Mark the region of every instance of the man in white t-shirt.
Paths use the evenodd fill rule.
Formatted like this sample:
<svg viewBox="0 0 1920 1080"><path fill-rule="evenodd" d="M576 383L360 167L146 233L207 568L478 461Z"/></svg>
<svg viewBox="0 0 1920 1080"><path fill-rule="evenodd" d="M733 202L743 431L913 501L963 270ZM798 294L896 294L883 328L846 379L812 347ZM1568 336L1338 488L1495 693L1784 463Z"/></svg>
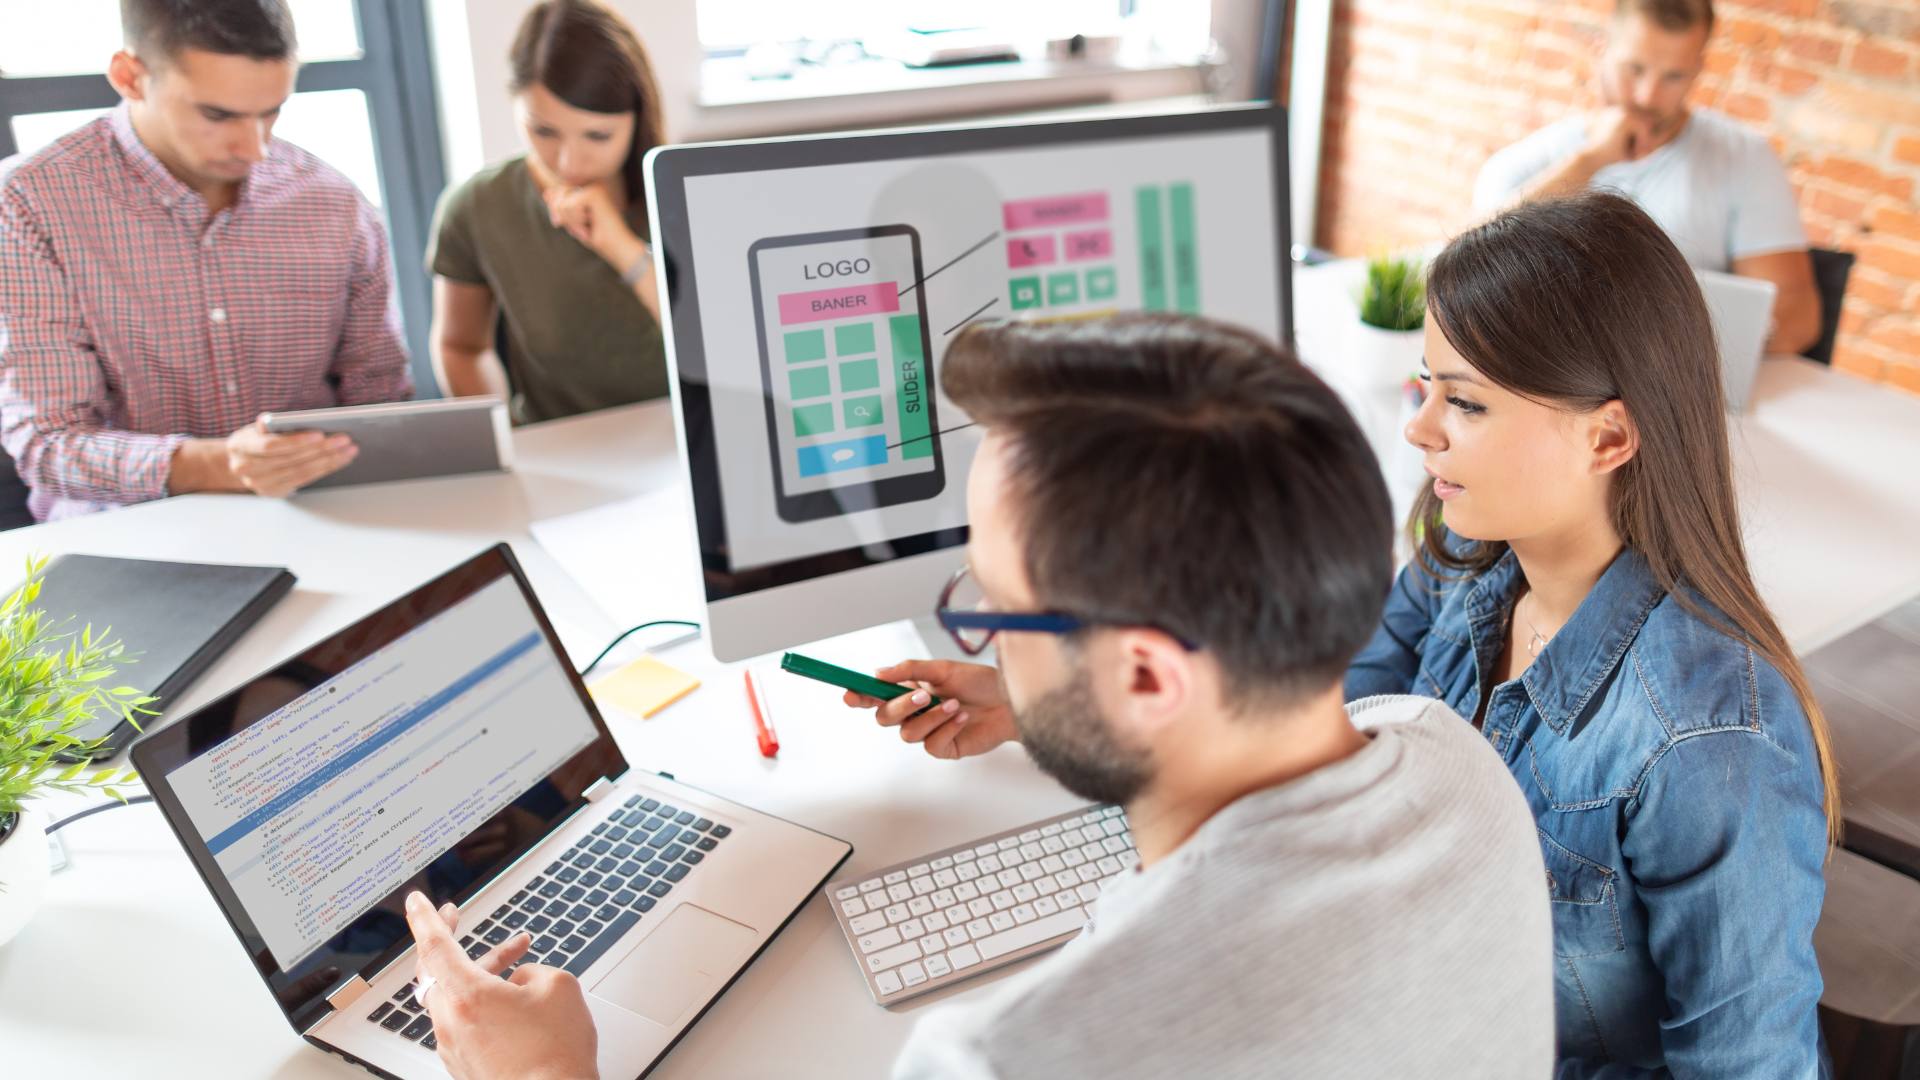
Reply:
<svg viewBox="0 0 1920 1080"><path fill-rule="evenodd" d="M1702 68L1713 21L1712 0L1618 0L1598 78L1605 108L1561 120L1496 153L1482 169L1475 188L1475 210L1486 215L1513 202L1573 193L1592 187L1614 189L1634 200L1660 224L1694 267L1772 281L1778 288L1768 352L1800 353L1818 339L1821 329L1820 304L1799 211L1782 165L1765 138L1713 109L1689 109L1686 100Z"/></svg>

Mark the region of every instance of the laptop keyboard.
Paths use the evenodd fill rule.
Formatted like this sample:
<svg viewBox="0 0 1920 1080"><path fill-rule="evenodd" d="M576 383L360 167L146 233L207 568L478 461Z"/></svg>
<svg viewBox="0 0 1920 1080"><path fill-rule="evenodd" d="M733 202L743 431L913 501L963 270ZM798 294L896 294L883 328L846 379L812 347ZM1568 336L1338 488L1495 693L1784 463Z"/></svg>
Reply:
<svg viewBox="0 0 1920 1080"><path fill-rule="evenodd" d="M1073 939L1087 923L1088 911L1105 882L1139 863L1121 807L1089 807L830 884L827 888L837 918L877 1003L887 1006L994 969Z"/></svg>
<svg viewBox="0 0 1920 1080"><path fill-rule="evenodd" d="M635 795L608 813L607 817L459 940L461 945L474 960L524 930L533 937L526 956L500 974L507 979L520 964L541 963L581 976L732 834L732 828L652 798ZM410 981L368 1015L366 1019L428 1049L437 1049L430 1019L413 997L414 981Z"/></svg>

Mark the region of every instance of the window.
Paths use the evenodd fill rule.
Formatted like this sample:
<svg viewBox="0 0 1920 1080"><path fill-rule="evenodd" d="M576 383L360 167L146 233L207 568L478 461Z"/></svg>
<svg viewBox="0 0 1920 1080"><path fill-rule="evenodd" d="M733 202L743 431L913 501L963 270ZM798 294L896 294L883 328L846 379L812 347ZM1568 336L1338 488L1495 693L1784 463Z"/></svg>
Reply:
<svg viewBox="0 0 1920 1080"><path fill-rule="evenodd" d="M434 393L426 336L431 316L429 282L420 265L435 201L445 181L433 91L424 0L291 0L303 61L294 95L287 103L273 134L317 155L352 180L385 216L397 274L397 290L417 387L424 397ZM101 75L107 58L121 45L118 0L0 0L0 145L0 158L35 151L114 106L119 98Z"/></svg>
<svg viewBox="0 0 1920 1080"><path fill-rule="evenodd" d="M759 43L858 41L876 35L913 29L926 30L986 27L1003 30L1012 38L1112 31L1122 15L1133 6L1130 0L1052 0L1037 4L1027 0L828 0L798 5L787 0L697 0L700 42L709 53L740 51Z"/></svg>

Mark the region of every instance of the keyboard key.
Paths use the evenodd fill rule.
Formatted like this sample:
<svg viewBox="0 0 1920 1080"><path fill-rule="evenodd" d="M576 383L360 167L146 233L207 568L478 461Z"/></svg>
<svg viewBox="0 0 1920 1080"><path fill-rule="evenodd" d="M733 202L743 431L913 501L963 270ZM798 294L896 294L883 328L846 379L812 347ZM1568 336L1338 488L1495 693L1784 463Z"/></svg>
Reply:
<svg viewBox="0 0 1920 1080"><path fill-rule="evenodd" d="M657 881L646 890L652 897L665 897L670 892L672 887L670 883L666 881Z"/></svg>
<svg viewBox="0 0 1920 1080"><path fill-rule="evenodd" d="M462 937L459 942L461 948L465 949L475 944L475 938L470 934ZM403 988L400 994L405 994L408 988ZM397 1001L400 995L396 995Z"/></svg>
<svg viewBox="0 0 1920 1080"><path fill-rule="evenodd" d="M588 893L583 902L588 906L597 907L606 903L609 898L610 894L602 890L595 890Z"/></svg>
<svg viewBox="0 0 1920 1080"><path fill-rule="evenodd" d="M658 877L664 874L668 868L666 863L658 860L655 860L648 865L645 871L649 876Z"/></svg>
<svg viewBox="0 0 1920 1080"><path fill-rule="evenodd" d="M572 858L571 862L574 867L582 870L591 869L594 863L594 858L590 853L582 852Z"/></svg>
<svg viewBox="0 0 1920 1080"><path fill-rule="evenodd" d="M909 883L912 893L916 896L923 896L936 890L938 887L931 877L923 876L910 879Z"/></svg>
<svg viewBox="0 0 1920 1080"><path fill-rule="evenodd" d="M934 910L922 917L921 921L929 932L937 932L946 929L948 921L940 911Z"/></svg>
<svg viewBox="0 0 1920 1080"><path fill-rule="evenodd" d="M888 923L901 923L912 916L905 904L892 904L883 909Z"/></svg>
<svg viewBox="0 0 1920 1080"><path fill-rule="evenodd" d="M639 829L649 816L643 809L634 809L626 812L622 817L623 824L632 829Z"/></svg>
<svg viewBox="0 0 1920 1080"><path fill-rule="evenodd" d="M553 875L559 873L565 865L563 861L557 860L547 866L544 872L547 875Z"/></svg>
<svg viewBox="0 0 1920 1080"><path fill-rule="evenodd" d="M655 812L661 805L659 801L651 798L646 798L640 805L640 809L650 813Z"/></svg>
<svg viewBox="0 0 1920 1080"><path fill-rule="evenodd" d="M576 905L567 912L568 918L576 922L586 919L592 915L593 909L583 903Z"/></svg>
<svg viewBox="0 0 1920 1080"><path fill-rule="evenodd" d="M890 884L887 888L887 894L892 901L899 902L904 902L911 898L913 894L912 889L904 883Z"/></svg>
<svg viewBox="0 0 1920 1080"><path fill-rule="evenodd" d="M864 894L882 890L885 884L879 879L871 879L860 884L859 889Z"/></svg>
<svg viewBox="0 0 1920 1080"><path fill-rule="evenodd" d="M1051 896L1040 896L1033 902L1033 908L1037 915L1044 916L1054 914L1059 910L1059 906Z"/></svg>
<svg viewBox="0 0 1920 1080"><path fill-rule="evenodd" d="M904 985L910 988L921 984L927 981L928 975L921 963L914 961L901 966L898 970Z"/></svg>
<svg viewBox="0 0 1920 1080"><path fill-rule="evenodd" d="M369 1021L378 1022L394 1011L394 1005L390 1002L382 1002L380 1006L371 1014L367 1018ZM408 992L403 988L402 993Z"/></svg>
<svg viewBox="0 0 1920 1080"><path fill-rule="evenodd" d="M573 921L562 920L555 923L550 929L551 934L556 937L565 937L575 933L576 925Z"/></svg>
<svg viewBox="0 0 1920 1080"><path fill-rule="evenodd" d="M1040 918L973 942L983 958L990 960L1070 932L1077 932L1084 927L1085 921L1081 914L1076 912L1063 912L1044 918Z"/></svg>
<svg viewBox="0 0 1920 1080"><path fill-rule="evenodd" d="M517 906L525 901L528 897L527 891L522 890L513 894L508 903L512 905Z"/></svg>
<svg viewBox="0 0 1920 1080"><path fill-rule="evenodd" d="M680 812L678 808L673 806L662 803L657 808L655 812L659 817L671 819Z"/></svg>
<svg viewBox="0 0 1920 1080"><path fill-rule="evenodd" d="M1037 840L1041 834L1038 829L1032 829L1021 832L1018 838L1020 842L1024 844L1033 842Z"/></svg>
<svg viewBox="0 0 1920 1080"><path fill-rule="evenodd" d="M541 936L532 943L530 952L544 955L551 952L559 943L553 936Z"/></svg>
<svg viewBox="0 0 1920 1080"><path fill-rule="evenodd" d="M430 1017L422 1015L415 1018L401 1033L403 1037L412 1040L417 1040L431 1031L432 1026Z"/></svg>
<svg viewBox="0 0 1920 1080"><path fill-rule="evenodd" d="M421 1046L431 1051L437 1050L437 1041L436 1036L430 1032L419 1041Z"/></svg>
<svg viewBox="0 0 1920 1080"><path fill-rule="evenodd" d="M669 881L676 882L682 880L690 871L692 868L684 864L676 864L668 869L663 876Z"/></svg>
<svg viewBox="0 0 1920 1080"><path fill-rule="evenodd" d="M702 837L697 842L695 846L702 851L709 852L713 850L717 847L717 841L710 837Z"/></svg>
<svg viewBox="0 0 1920 1080"><path fill-rule="evenodd" d="M923 962L927 973L931 977L938 978L951 973L952 967L944 955L928 956Z"/></svg>
<svg viewBox="0 0 1920 1080"><path fill-rule="evenodd" d="M957 884L959 880L956 874L950 869L942 869L934 872L933 879L938 888L950 888Z"/></svg>
<svg viewBox="0 0 1920 1080"><path fill-rule="evenodd" d="M684 864L693 865L700 863L705 857L701 852L695 851L688 851L682 858Z"/></svg>
<svg viewBox="0 0 1920 1080"><path fill-rule="evenodd" d="M602 880L601 888L610 893L616 893L626 888L627 883L625 879L616 875L610 875Z"/></svg>
<svg viewBox="0 0 1920 1080"><path fill-rule="evenodd" d="M515 911L510 913L503 921L504 926L510 929L519 929L527 925L529 916L522 912Z"/></svg>
<svg viewBox="0 0 1920 1080"><path fill-rule="evenodd" d="M991 898L992 908L996 911L1005 911L1013 907L1017 902L1010 891L1002 891L994 894Z"/></svg>
<svg viewBox="0 0 1920 1080"><path fill-rule="evenodd" d="M1094 882L1082 884L1075 890L1083 903L1092 903L1098 896L1101 890L1099 884Z"/></svg>
<svg viewBox="0 0 1920 1080"><path fill-rule="evenodd" d="M956 900L960 902L969 902L981 895L978 887L970 882L963 882L954 888L953 892Z"/></svg>
<svg viewBox="0 0 1920 1080"><path fill-rule="evenodd" d="M992 901L985 897L978 897L969 901L967 906L970 914L978 918L984 918L989 915L995 910Z"/></svg>
<svg viewBox="0 0 1920 1080"><path fill-rule="evenodd" d="M1008 911L996 911L988 917L988 921L995 931L1004 931L1012 929L1016 925L1014 919Z"/></svg>
<svg viewBox="0 0 1920 1080"><path fill-rule="evenodd" d="M626 800L623 805L628 808L638 807L642 801L642 796L636 795Z"/></svg>
<svg viewBox="0 0 1920 1080"><path fill-rule="evenodd" d="M943 938L938 934L930 934L918 939L916 943L924 955L929 955L941 952L945 947Z"/></svg>
<svg viewBox="0 0 1920 1080"><path fill-rule="evenodd" d="M562 869L556 876L557 880L562 883L571 883L578 879L580 872L577 868L569 866Z"/></svg>
<svg viewBox="0 0 1920 1080"><path fill-rule="evenodd" d="M922 922L916 918L911 918L901 923L895 928L901 937L905 939L917 939L925 936L927 931Z"/></svg>
<svg viewBox="0 0 1920 1080"><path fill-rule="evenodd" d="M1012 889L1015 899L1024 903L1030 903L1038 898L1038 892L1032 884L1027 882L1023 882Z"/></svg>
<svg viewBox="0 0 1920 1080"><path fill-rule="evenodd" d="M399 1031L410 1023L413 1018L412 1014L396 1009L380 1021L380 1026L390 1031Z"/></svg>
<svg viewBox="0 0 1920 1080"><path fill-rule="evenodd" d="M911 942L906 942L899 945L866 955L866 960L869 971L876 973L887 969L896 967L908 961L918 959L921 954L917 945Z"/></svg>
<svg viewBox="0 0 1920 1080"><path fill-rule="evenodd" d="M560 948L564 951L571 953L576 953L587 944L586 940L578 935L574 935L567 938L560 943Z"/></svg>
<svg viewBox="0 0 1920 1080"><path fill-rule="evenodd" d="M900 979L893 971L885 971L878 974L875 979L875 986L882 995L890 995L898 992L904 988Z"/></svg>
<svg viewBox="0 0 1920 1080"><path fill-rule="evenodd" d="M963 926L950 926L943 933L943 939L948 948L966 944L970 940L970 936Z"/></svg>
<svg viewBox="0 0 1920 1080"><path fill-rule="evenodd" d="M596 870L592 872L584 873L577 882L581 887L590 889L596 887L604 879L604 875Z"/></svg>
<svg viewBox="0 0 1920 1080"><path fill-rule="evenodd" d="M886 927L857 938L856 944L863 954L871 953L900 944L903 936L894 928Z"/></svg>
<svg viewBox="0 0 1920 1080"><path fill-rule="evenodd" d="M954 969L958 971L979 963L981 958L975 946L969 944L957 947L945 954Z"/></svg>
<svg viewBox="0 0 1920 1080"><path fill-rule="evenodd" d="M689 825L695 821L697 817L694 813L682 811L674 819L677 824L683 826Z"/></svg>
<svg viewBox="0 0 1920 1080"><path fill-rule="evenodd" d="M611 902L621 906L630 906L636 898L637 894L630 890L624 889L612 895Z"/></svg>
<svg viewBox="0 0 1920 1080"><path fill-rule="evenodd" d="M683 846L678 844L673 844L666 847L661 854L661 859L670 863L678 860L685 854L687 849Z"/></svg>
<svg viewBox="0 0 1920 1080"><path fill-rule="evenodd" d="M732 831L727 825L715 824L708 833L715 838L724 838L730 835Z"/></svg>
<svg viewBox="0 0 1920 1080"><path fill-rule="evenodd" d="M951 856L944 856L931 860L929 865L936 871L951 868L954 861Z"/></svg>
<svg viewBox="0 0 1920 1080"><path fill-rule="evenodd" d="M570 958L567 954L556 951L546 955L542 962L545 965L564 969L565 965L570 962Z"/></svg>
<svg viewBox="0 0 1920 1080"><path fill-rule="evenodd" d="M915 916L923 916L935 911L935 906L930 898L925 896L915 896L906 903L910 913Z"/></svg>
<svg viewBox="0 0 1920 1080"><path fill-rule="evenodd" d="M682 830L678 837L678 842L684 845L691 845L704 838L699 833L690 828Z"/></svg>
<svg viewBox="0 0 1920 1080"><path fill-rule="evenodd" d="M996 846L999 851L1004 852L1011 849L1017 848L1021 841L1016 835L1015 837L1005 837L996 841Z"/></svg>
<svg viewBox="0 0 1920 1080"><path fill-rule="evenodd" d="M869 912L849 918L847 925L850 931L857 935L864 935L887 925L885 917L881 912Z"/></svg>
<svg viewBox="0 0 1920 1080"><path fill-rule="evenodd" d="M641 895L631 905L636 911L645 912L652 910L657 902L652 896L646 895Z"/></svg>
<svg viewBox="0 0 1920 1080"><path fill-rule="evenodd" d="M483 934L483 941L491 945L498 945L503 943L510 937L512 932L505 927L497 926Z"/></svg>
<svg viewBox="0 0 1920 1080"><path fill-rule="evenodd" d="M846 916L851 917L862 915L867 911L865 902L858 897L857 890L853 890L853 896L841 898L840 909ZM841 890L842 893L849 890Z"/></svg>
<svg viewBox="0 0 1920 1080"><path fill-rule="evenodd" d="M620 908L610 903L601 906L595 913L595 918L603 922L608 922L619 916L620 912Z"/></svg>
<svg viewBox="0 0 1920 1080"><path fill-rule="evenodd" d="M472 959L477 959L485 954L489 951L489 947L483 943L477 943L466 950L468 956Z"/></svg>
<svg viewBox="0 0 1920 1080"><path fill-rule="evenodd" d="M416 997L410 996L401 1003L401 1007L411 1013L417 1014L423 1011L424 1006L420 1004Z"/></svg>
<svg viewBox="0 0 1920 1080"><path fill-rule="evenodd" d="M616 858L623 860L630 858L639 850L634 844L622 842L618 844L613 850L611 854Z"/></svg>
<svg viewBox="0 0 1920 1080"><path fill-rule="evenodd" d="M920 864L908 868L907 872L910 879L929 875L931 871L929 866L925 864Z"/></svg>
<svg viewBox="0 0 1920 1080"><path fill-rule="evenodd" d="M617 826L608 830L605 834L605 839L617 843L623 841L629 833L628 829L622 826Z"/></svg>
<svg viewBox="0 0 1920 1080"><path fill-rule="evenodd" d="M643 868L641 864L634 861L631 860L621 863L617 870L618 874L629 879L642 872Z"/></svg>
<svg viewBox="0 0 1920 1080"><path fill-rule="evenodd" d="M552 899L559 896L563 889L562 883L558 881L550 881L540 889L540 895L545 898Z"/></svg>
<svg viewBox="0 0 1920 1080"><path fill-rule="evenodd" d="M622 861L610 855L601 858L594 866L603 873L611 873L617 871Z"/></svg>
<svg viewBox="0 0 1920 1080"><path fill-rule="evenodd" d="M587 894L587 888L576 885L566 889L562 894L562 898L569 904L576 903L583 899Z"/></svg>
<svg viewBox="0 0 1920 1080"><path fill-rule="evenodd" d="M585 950L578 953L564 965L564 969L577 977L584 975L588 968L604 954L608 948L639 923L641 916L634 912L623 912L601 935L590 942Z"/></svg>
<svg viewBox="0 0 1920 1080"><path fill-rule="evenodd" d="M953 890L947 889L940 889L929 895L927 899L937 908L945 908L952 907L957 902L957 898Z"/></svg>
<svg viewBox="0 0 1920 1080"><path fill-rule="evenodd" d="M495 924L491 919L487 919L480 922L474 929L475 935L482 935L487 931L493 928Z"/></svg>
<svg viewBox="0 0 1920 1080"><path fill-rule="evenodd" d="M546 904L545 900L539 897L533 897L521 905L521 910L531 915L536 915L545 908Z"/></svg>
<svg viewBox="0 0 1920 1080"><path fill-rule="evenodd" d="M965 926L970 939L976 940L990 935L994 932L990 923L984 918L970 920Z"/></svg>
<svg viewBox="0 0 1920 1080"><path fill-rule="evenodd" d="M956 871L960 864L974 860L977 856L970 849L953 853Z"/></svg>
<svg viewBox="0 0 1920 1080"><path fill-rule="evenodd" d="M709 819L703 817L697 819L693 824L693 828L701 832L705 832L712 827L713 822Z"/></svg>
<svg viewBox="0 0 1920 1080"><path fill-rule="evenodd" d="M644 823L637 831L651 834L659 830L668 823L666 819L658 816L654 816L648 818Z"/></svg>
<svg viewBox="0 0 1920 1080"><path fill-rule="evenodd" d="M579 926L579 935L588 938L593 937L601 932L605 928L605 924L597 921L589 920Z"/></svg>
<svg viewBox="0 0 1920 1080"><path fill-rule="evenodd" d="M1010 910L1017 924L1023 924L1034 921L1037 916L1031 904L1021 903Z"/></svg>

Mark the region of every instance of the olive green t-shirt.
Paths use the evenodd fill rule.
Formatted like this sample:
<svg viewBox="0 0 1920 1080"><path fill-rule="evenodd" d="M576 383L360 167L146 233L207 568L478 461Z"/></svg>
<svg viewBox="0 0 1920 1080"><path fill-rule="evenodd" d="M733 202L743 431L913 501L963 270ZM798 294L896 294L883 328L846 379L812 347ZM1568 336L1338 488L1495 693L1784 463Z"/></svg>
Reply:
<svg viewBox="0 0 1920 1080"><path fill-rule="evenodd" d="M505 364L512 391L511 413L515 423L530 423L665 396L669 387L661 328L613 266L550 222L547 208L523 156L482 170L441 196L426 261L430 272L458 282L487 286L494 296L504 328Z"/></svg>

